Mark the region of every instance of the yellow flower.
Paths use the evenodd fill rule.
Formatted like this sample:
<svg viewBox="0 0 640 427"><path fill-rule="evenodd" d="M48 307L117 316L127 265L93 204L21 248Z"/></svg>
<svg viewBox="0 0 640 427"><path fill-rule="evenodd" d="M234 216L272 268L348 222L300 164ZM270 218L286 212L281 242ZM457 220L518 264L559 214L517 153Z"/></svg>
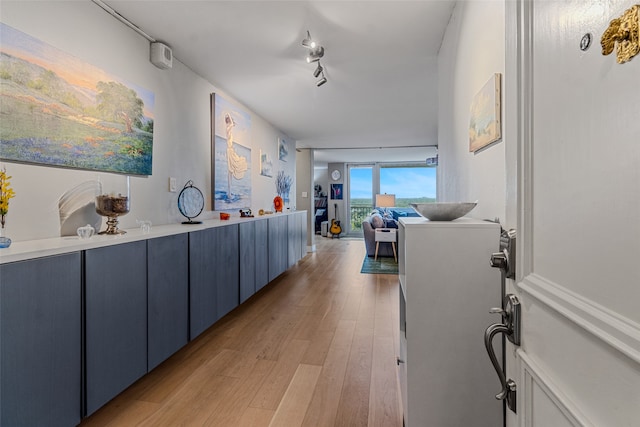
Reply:
<svg viewBox="0 0 640 427"><path fill-rule="evenodd" d="M8 213L9 207L9 199L15 197L15 191L10 187L10 183L9 179L12 177L6 174L6 169L3 168L0 172L0 221L4 227L4 216Z"/></svg>

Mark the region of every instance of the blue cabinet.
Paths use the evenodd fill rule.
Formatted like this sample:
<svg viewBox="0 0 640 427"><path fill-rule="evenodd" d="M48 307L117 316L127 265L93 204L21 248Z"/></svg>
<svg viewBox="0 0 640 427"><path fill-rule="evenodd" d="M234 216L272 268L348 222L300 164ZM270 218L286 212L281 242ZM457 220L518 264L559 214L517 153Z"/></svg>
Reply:
<svg viewBox="0 0 640 427"><path fill-rule="evenodd" d="M147 260L146 241L138 241L85 251L86 369L86 415L89 415L106 403L147 372Z"/></svg>
<svg viewBox="0 0 640 427"><path fill-rule="evenodd" d="M287 217L288 221L287 226L288 240L288 259L287 268L290 268L296 264L299 260L303 258L306 253L306 234L307 229L306 222L306 211L302 211L300 212L295 212Z"/></svg>
<svg viewBox="0 0 640 427"><path fill-rule="evenodd" d="M240 303L244 302L256 292L256 266L255 262L256 246L256 232L255 221L248 222L239 224L240 276Z"/></svg>
<svg viewBox="0 0 640 427"><path fill-rule="evenodd" d="M148 338L148 370L150 371L188 343L188 324L188 234L181 234L147 240L147 254Z"/></svg>
<svg viewBox="0 0 640 427"><path fill-rule="evenodd" d="M217 295L217 306L216 321L221 318L239 305L240 296L239 283L239 235L238 224L215 228L216 237L219 244L215 246L215 253L213 258L216 265L215 276Z"/></svg>
<svg viewBox="0 0 640 427"><path fill-rule="evenodd" d="M193 339L234 308L239 305L240 295L239 250L239 226L235 224L189 233L190 317L190 339Z"/></svg>
<svg viewBox="0 0 640 427"><path fill-rule="evenodd" d="M244 302L256 292L265 286L269 281L268 233L268 220L262 219L239 224L240 264L240 303Z"/></svg>
<svg viewBox="0 0 640 427"><path fill-rule="evenodd" d="M192 340L213 324L216 320L217 294L215 283L215 273L216 267L214 258L215 254L216 238L215 228L189 233L189 261L190 291L189 295L190 303L190 331L189 336Z"/></svg>
<svg viewBox="0 0 640 427"><path fill-rule="evenodd" d="M0 426L68 426L77 425L81 418L81 253L76 252L67 254L0 265Z"/></svg>
<svg viewBox="0 0 640 427"><path fill-rule="evenodd" d="M288 220L286 215L276 215L268 219L268 235L269 269L269 280L271 281L275 279L287 269L288 261Z"/></svg>
<svg viewBox="0 0 640 427"><path fill-rule="evenodd" d="M255 276L256 284L255 282L256 292L269 283L269 263L268 240L268 220L264 219L255 221L255 245L256 249L255 254Z"/></svg>

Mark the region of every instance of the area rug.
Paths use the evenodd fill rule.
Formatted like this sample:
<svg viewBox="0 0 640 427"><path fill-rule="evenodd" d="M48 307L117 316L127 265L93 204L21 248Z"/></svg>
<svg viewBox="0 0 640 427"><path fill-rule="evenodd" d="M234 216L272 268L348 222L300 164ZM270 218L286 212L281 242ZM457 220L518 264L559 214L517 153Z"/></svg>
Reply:
<svg viewBox="0 0 640 427"><path fill-rule="evenodd" d="M398 274L398 265L395 261L393 257L380 257L376 260L372 257L365 256L361 269L361 273L373 274Z"/></svg>

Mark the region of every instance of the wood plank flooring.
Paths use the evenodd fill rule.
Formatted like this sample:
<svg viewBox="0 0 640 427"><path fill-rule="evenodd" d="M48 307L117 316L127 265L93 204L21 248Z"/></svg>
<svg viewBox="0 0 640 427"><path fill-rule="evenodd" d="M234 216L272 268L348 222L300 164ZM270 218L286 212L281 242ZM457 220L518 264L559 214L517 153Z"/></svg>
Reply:
<svg viewBox="0 0 640 427"><path fill-rule="evenodd" d="M362 240L330 239L316 236L317 252L308 255L296 265L94 414L82 422L81 426L221 426L228 427L369 426L402 427L402 418L396 367L398 335L398 277L394 275L361 274L360 269L365 252Z"/></svg>

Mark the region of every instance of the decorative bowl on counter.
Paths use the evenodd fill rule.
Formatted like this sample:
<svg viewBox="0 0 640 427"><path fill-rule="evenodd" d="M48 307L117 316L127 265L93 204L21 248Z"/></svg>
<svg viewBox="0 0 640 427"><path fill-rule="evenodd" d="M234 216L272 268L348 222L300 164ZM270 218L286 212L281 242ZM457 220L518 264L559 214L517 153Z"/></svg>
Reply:
<svg viewBox="0 0 640 427"><path fill-rule="evenodd" d="M107 217L107 229L98 234L124 234L126 231L118 229L118 217L127 214L130 209L130 200L128 195L117 194L119 195L104 194L96 196L95 204L96 212L100 215Z"/></svg>
<svg viewBox="0 0 640 427"><path fill-rule="evenodd" d="M477 201L475 202L445 202L423 203L412 203L411 206L423 217L432 221L451 221L464 216L467 214L477 205Z"/></svg>
<svg viewBox="0 0 640 427"><path fill-rule="evenodd" d="M109 186L111 191L107 192L102 191L103 185L99 184L100 194L96 194L95 203L95 209L98 214L107 218L107 229L98 233L112 235L124 234L127 232L118 228L118 217L125 215L130 212L130 176L117 177L104 186Z"/></svg>

